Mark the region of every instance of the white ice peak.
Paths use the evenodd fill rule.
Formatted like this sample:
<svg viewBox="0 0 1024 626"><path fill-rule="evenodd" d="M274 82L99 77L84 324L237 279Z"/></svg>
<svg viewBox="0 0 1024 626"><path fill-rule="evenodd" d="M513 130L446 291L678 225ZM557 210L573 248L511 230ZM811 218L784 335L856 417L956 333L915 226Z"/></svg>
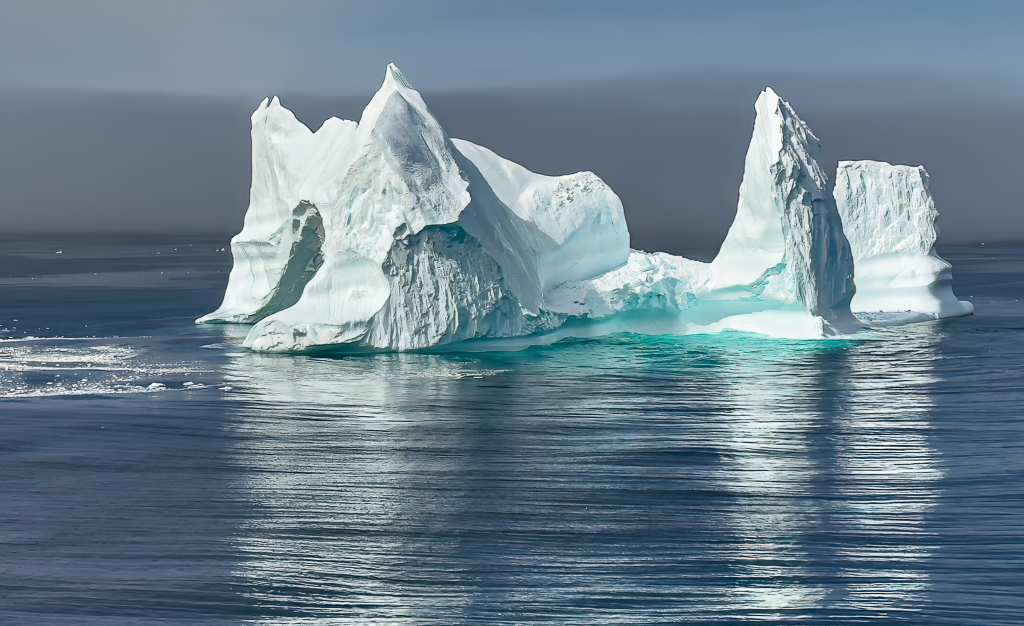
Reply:
<svg viewBox="0 0 1024 626"><path fill-rule="evenodd" d="M850 313L854 263L834 199L827 192L816 139L788 104L769 89L757 99L754 133L747 156L736 219L717 258L710 265L661 253L632 251L620 201L611 189L591 172L554 177L538 175L471 142L450 139L395 65L388 66L383 83L356 123L331 117L314 134L275 99L263 102L252 117L253 181L244 227L231 243L234 264L221 308L197 321L254 324L244 343L255 350L286 351L322 348L420 349L458 342L477 347L519 345L613 332L680 333L736 329L790 337L818 337L856 331L862 324Z"/></svg>
<svg viewBox="0 0 1024 626"><path fill-rule="evenodd" d="M827 190L827 177L821 165L817 139L789 105L769 88L761 93L755 104L756 114L753 135L747 152L736 217L717 256L712 263L714 274L713 284L716 289L760 289L761 293L783 302L796 301L813 315L821 317L838 332L853 332L859 325L848 308L853 294L853 261L836 205Z"/></svg>

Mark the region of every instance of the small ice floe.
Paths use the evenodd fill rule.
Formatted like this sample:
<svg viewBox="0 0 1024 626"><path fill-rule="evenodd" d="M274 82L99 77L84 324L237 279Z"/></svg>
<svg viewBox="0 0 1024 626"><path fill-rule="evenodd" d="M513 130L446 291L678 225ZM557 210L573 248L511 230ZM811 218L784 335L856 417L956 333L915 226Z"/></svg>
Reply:
<svg viewBox="0 0 1024 626"><path fill-rule="evenodd" d="M61 254L64 252L61 250L57 250L59 251L55 251L55 254Z"/></svg>
<svg viewBox="0 0 1024 626"><path fill-rule="evenodd" d="M152 383L146 387L147 389L153 391L157 391L161 390L165 388L165 385L161 383L155 382L153 383Z"/></svg>

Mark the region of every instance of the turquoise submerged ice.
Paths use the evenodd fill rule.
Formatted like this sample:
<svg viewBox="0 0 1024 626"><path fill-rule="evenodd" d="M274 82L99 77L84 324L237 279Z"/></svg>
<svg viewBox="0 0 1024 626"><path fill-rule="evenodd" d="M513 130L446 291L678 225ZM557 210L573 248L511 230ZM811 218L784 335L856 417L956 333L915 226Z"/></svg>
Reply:
<svg viewBox="0 0 1024 626"><path fill-rule="evenodd" d="M770 88L758 97L753 136L747 154L736 217L718 256L710 263L632 249L620 199L600 178L589 172L553 177L536 174L468 141L450 139L396 67L389 64L383 84L357 122L331 118L313 133L275 99L263 102L252 117L252 187L243 229L230 243L234 263L222 306L197 321L252 324L244 345L259 351L297 351L327 347L397 350L424 349L467 341L478 347L503 347L619 332L687 334L737 330L789 338L818 338L855 333L864 325L852 312L856 263L836 199L829 193L815 135ZM840 198L844 207L857 206L858 227L885 229L884 219L907 220L897 230L913 230L928 221L907 221L909 213L889 210L903 200L899 189L873 187L870 201L858 202L859 186ZM963 308L937 308L920 295L931 287L916 284L904 302L898 286L886 293L885 306L900 313L926 302L919 313L929 318L968 312ZM948 289L948 267L932 276ZM871 258L904 252L898 247L874 252Z"/></svg>

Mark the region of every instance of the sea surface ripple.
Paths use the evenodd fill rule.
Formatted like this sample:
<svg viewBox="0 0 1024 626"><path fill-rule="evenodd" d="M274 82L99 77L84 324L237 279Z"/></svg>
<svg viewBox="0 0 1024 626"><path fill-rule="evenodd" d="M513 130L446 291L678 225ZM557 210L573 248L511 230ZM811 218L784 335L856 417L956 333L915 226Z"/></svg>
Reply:
<svg viewBox="0 0 1024 626"><path fill-rule="evenodd" d="M30 624L522 624L803 623L1021 624L1024 620L1024 312L1024 246L961 246L940 250L954 264L955 292L977 306L973 317L877 331L864 338L815 342L779 341L738 334L680 337L612 336L506 353L384 354L330 358L255 354L240 347L245 327L193 325L192 320L218 305L231 259L220 239L180 238L173 240L0 240L0 622Z"/></svg>

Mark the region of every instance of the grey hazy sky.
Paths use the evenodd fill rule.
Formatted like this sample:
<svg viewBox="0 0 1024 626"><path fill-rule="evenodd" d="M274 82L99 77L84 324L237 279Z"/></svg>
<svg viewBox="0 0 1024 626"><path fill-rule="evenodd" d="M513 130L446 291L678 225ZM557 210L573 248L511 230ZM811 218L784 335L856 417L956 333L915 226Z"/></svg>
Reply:
<svg viewBox="0 0 1024 626"><path fill-rule="evenodd" d="M924 165L931 171L945 240L1024 239L1024 208L1011 187L1023 165L1024 2L670 2L534 1L498 2L386 0L374 2L56 1L0 2L0 218L0 230L82 230L235 232L240 226L248 190L248 114L265 94L276 94L314 129L329 115L354 118L379 84L386 62L397 61L451 135L479 142L537 171L554 174L590 168L607 180L623 199L635 246L648 248L715 247L731 221L757 94L766 84L774 87L816 131L830 169L838 159L871 158Z"/></svg>
<svg viewBox="0 0 1024 626"><path fill-rule="evenodd" d="M505 2L462 0L287 1L145 0L32 0L0 4L0 84L57 89L88 89L189 94L251 94L299 92L357 95L375 87L384 63L396 60L417 82L436 90L511 87L625 76L669 70L704 68L799 71L918 70L937 72L988 72L1024 80L1024 2L860 0L856 2L744 1L740 0L686 1L520 0Z"/></svg>

